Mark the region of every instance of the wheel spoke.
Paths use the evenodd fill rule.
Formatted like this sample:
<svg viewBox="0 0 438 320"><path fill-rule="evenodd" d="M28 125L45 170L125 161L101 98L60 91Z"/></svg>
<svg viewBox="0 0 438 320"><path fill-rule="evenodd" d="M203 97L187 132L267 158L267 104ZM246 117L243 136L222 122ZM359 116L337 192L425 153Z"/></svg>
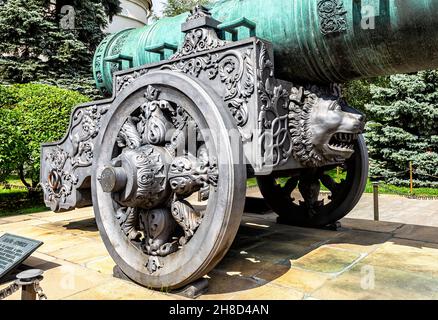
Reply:
<svg viewBox="0 0 438 320"><path fill-rule="evenodd" d="M194 210L194 209L187 201L175 199L172 204L171 207L172 216L178 224L180 226L181 226L184 232L184 236L179 239L179 244L183 246L192 238L195 232L201 223L202 222L202 218L201 214Z"/></svg>
<svg viewBox="0 0 438 320"><path fill-rule="evenodd" d="M168 174L170 185L174 193L180 198L187 198L199 191L203 190L203 199L208 198L208 193L207 195L209 185L217 186L218 174L215 164L205 163L205 161L189 156L176 158L172 163Z"/></svg>
<svg viewBox="0 0 438 320"><path fill-rule="evenodd" d="M121 208L117 210L116 217L119 221L122 229L130 241L139 241L142 236L141 231L137 230L138 220L138 213L136 208Z"/></svg>
<svg viewBox="0 0 438 320"><path fill-rule="evenodd" d="M298 184L298 179L296 178L290 178L286 183L284 187L282 188L284 193L288 195L292 195L291 194L296 188Z"/></svg>
<svg viewBox="0 0 438 320"><path fill-rule="evenodd" d="M172 240L172 235L176 227L176 224L168 208L157 208L159 209L147 210L141 210L139 217L140 225L145 234L145 237L143 245L143 249L147 254L155 256L166 256L177 250L176 242Z"/></svg>
<svg viewBox="0 0 438 320"><path fill-rule="evenodd" d="M333 198L334 198L339 191L341 184L335 182L335 181L331 176L324 174L320 179L320 180L325 187L331 192Z"/></svg>
<svg viewBox="0 0 438 320"><path fill-rule="evenodd" d="M307 210L307 214L311 217L315 216L318 212L318 208L324 206L324 200L319 201L320 187L320 183L318 179L312 178L307 179L305 178L300 180L299 185L299 190L304 200L300 202L301 207L305 208Z"/></svg>

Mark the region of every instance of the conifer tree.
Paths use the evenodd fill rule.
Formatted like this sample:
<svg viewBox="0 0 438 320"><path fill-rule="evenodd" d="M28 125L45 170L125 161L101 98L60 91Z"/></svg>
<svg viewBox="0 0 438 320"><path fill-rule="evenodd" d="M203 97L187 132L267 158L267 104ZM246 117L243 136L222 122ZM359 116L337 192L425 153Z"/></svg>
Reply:
<svg viewBox="0 0 438 320"><path fill-rule="evenodd" d="M91 74L91 64L94 51L104 36L103 30L108 22L107 15L112 16L120 10L119 0L56 0L5 0L0 6L0 83L19 83L38 82L55 84L87 93L87 90L92 91L93 85ZM74 19L71 26L67 28L61 24L67 13L62 10L67 6L73 7Z"/></svg>
<svg viewBox="0 0 438 320"><path fill-rule="evenodd" d="M409 186L409 162L412 161L414 169L415 187L438 187L438 71L423 71L414 74L390 76L387 86L371 85L371 103L365 105L368 120L366 137L371 158L371 176L382 179L389 184Z"/></svg>

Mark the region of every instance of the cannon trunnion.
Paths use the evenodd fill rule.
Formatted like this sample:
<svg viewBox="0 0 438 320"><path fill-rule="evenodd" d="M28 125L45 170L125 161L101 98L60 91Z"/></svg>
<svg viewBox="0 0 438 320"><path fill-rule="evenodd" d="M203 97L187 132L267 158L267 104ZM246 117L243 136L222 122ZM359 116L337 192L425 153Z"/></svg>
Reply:
<svg viewBox="0 0 438 320"><path fill-rule="evenodd" d="M279 80L276 76L275 44L254 36L255 22L245 18L226 24L216 20L210 11L203 7L196 7L182 25L184 41L167 60L164 51L174 47L165 44L147 49L162 57L158 61L121 71L125 63L136 60L122 52L105 58L106 50L97 51L95 61L116 67L109 73L112 77L112 98L79 106L73 112L68 133L63 140L43 145L42 152L41 181L46 203L54 212L66 211L92 204L101 236L112 257L123 272L135 282L153 288L179 288L207 274L226 254L238 230L244 208L247 177L256 177L261 191L268 204L279 216L279 222L310 227L321 227L337 221L350 212L358 202L365 188L368 170L367 151L362 134L365 119L363 115L346 104L337 85L308 85ZM337 168L343 169L345 179L338 183L329 172ZM238 32L247 28L251 37L239 39ZM103 74L97 80L103 86L108 85ZM323 185L331 195L323 197L320 192ZM224 36L224 30L233 35L231 40ZM220 1L224 6L233 1Z"/></svg>

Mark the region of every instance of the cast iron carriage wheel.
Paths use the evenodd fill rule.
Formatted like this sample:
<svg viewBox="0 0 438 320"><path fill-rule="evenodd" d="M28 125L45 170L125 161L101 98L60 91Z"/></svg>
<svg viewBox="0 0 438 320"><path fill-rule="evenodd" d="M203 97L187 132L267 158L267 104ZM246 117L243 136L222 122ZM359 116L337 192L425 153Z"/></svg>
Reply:
<svg viewBox="0 0 438 320"><path fill-rule="evenodd" d="M346 178L341 183L337 183L326 173L335 167L328 167L313 169L304 169L293 172L285 183L278 183L277 177L272 175L258 177L257 179L260 190L268 205L279 215L278 222L284 224L308 227L323 227L334 223L346 216L358 203L365 189L368 176L368 154L365 142L361 135L355 144L355 152L351 158L344 163L343 169L346 173ZM319 197L320 187L320 182L330 191L329 202L325 201ZM300 190L303 200L299 201L293 198L292 193L296 189Z"/></svg>
<svg viewBox="0 0 438 320"><path fill-rule="evenodd" d="M143 76L132 83L119 94L112 106L100 133L93 168L92 186L94 211L101 236L111 256L124 273L132 280L147 287L176 289L184 286L207 274L225 256L237 233L243 213L246 189L246 166L236 161L242 153L241 140L230 142L229 132L237 129L230 112L222 106L221 99L198 82L185 75L166 71L157 71ZM197 151L189 150L187 135L195 132Z"/></svg>

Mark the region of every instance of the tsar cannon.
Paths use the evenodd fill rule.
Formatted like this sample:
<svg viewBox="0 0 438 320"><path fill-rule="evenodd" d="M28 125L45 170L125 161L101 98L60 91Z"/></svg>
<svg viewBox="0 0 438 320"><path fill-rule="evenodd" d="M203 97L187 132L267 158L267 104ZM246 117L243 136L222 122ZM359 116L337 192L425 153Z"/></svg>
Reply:
<svg viewBox="0 0 438 320"><path fill-rule="evenodd" d="M367 150L362 134L366 118L345 102L338 84L350 80L438 67L438 0L372 0L364 2L353 0L225 0L216 2L210 9L198 7L191 12L175 17L162 19L141 29L127 30L108 36L97 49L93 63L96 84L111 98L79 106L73 111L68 132L63 140L42 145L41 180L46 204L57 213L92 205L101 235L111 255L124 274L137 283L154 288L179 288L207 274L226 254L238 230L244 208L247 178L256 177L265 200L279 216L280 223L311 227L321 227L335 222L349 213L359 201L366 185L368 168ZM337 168L343 169L346 178L339 182L332 178L331 171ZM321 197L322 185L330 192L328 197Z"/></svg>

